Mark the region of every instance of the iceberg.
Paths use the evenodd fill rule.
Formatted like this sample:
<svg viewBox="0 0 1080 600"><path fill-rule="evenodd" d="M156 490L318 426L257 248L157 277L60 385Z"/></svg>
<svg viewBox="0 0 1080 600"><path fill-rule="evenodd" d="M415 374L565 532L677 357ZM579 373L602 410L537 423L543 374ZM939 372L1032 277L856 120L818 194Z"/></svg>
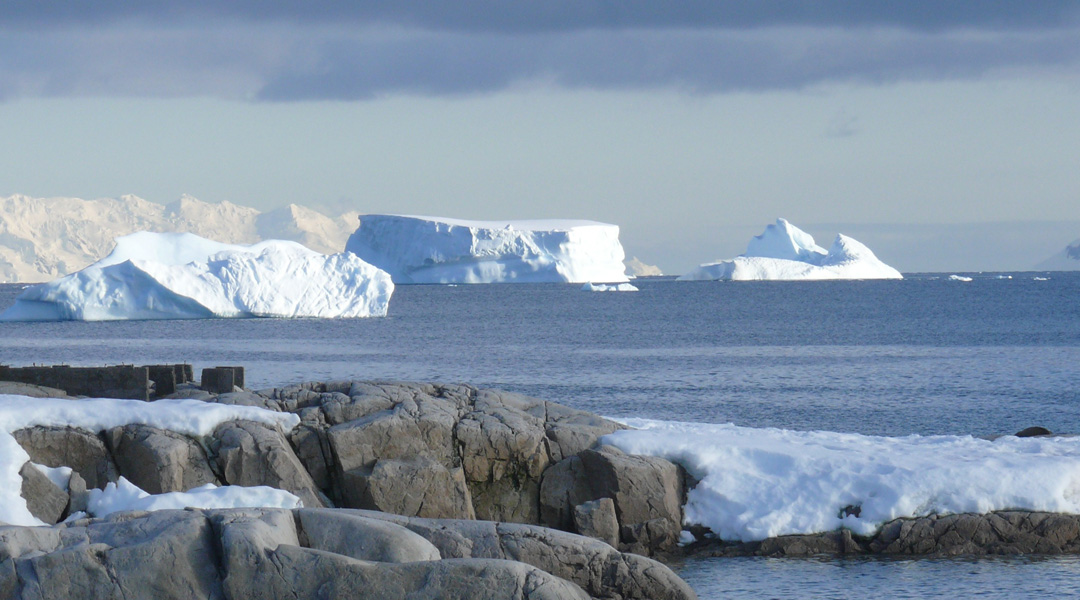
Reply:
<svg viewBox="0 0 1080 600"><path fill-rule="evenodd" d="M627 453L659 456L682 465L698 483L687 495L685 523L704 525L724 540L752 541L789 534L810 534L847 528L857 535L871 535L884 523L897 518L956 513L983 513L1011 509L1080 514L1080 437L1001 437L991 441L970 436L930 436L882 437L845 433L740 427L732 424L709 424L623 419L633 430L618 431L601 439Z"/></svg>
<svg viewBox="0 0 1080 600"><path fill-rule="evenodd" d="M635 292L640 290L636 287L629 283L615 284L614 285L586 283L581 288L582 291L598 292Z"/></svg>
<svg viewBox="0 0 1080 600"><path fill-rule="evenodd" d="M704 264L678 278L678 280L803 280L866 279L903 279L900 272L879 260L869 248L852 238L838 234L828 251L817 245L812 237L781 217L773 224L768 225L763 234L754 237L749 243L745 254L733 259Z"/></svg>
<svg viewBox="0 0 1080 600"><path fill-rule="evenodd" d="M559 220L527 221L470 221L441 218L374 214L360 216L360 225L347 242L346 251L388 272L396 284L438 284L516 282L628 282L623 262L625 255L619 240L619 226L591 221Z"/></svg>
<svg viewBox="0 0 1080 600"><path fill-rule="evenodd" d="M15 304L0 316L3 321L169 319L188 319L229 317L319 317L323 318L385 316L394 287L389 275L350 253L323 255L292 241L269 240L248 246L218 243L189 233L156 233L142 232L118 238L113 252L102 260L78 272L44 284L29 287L20 294Z"/></svg>

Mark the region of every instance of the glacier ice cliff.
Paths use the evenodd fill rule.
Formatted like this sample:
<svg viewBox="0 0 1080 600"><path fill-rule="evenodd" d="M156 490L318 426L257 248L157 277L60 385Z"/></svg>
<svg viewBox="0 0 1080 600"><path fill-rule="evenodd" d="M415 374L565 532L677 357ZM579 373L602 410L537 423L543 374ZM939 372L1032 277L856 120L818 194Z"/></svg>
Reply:
<svg viewBox="0 0 1080 600"><path fill-rule="evenodd" d="M395 283L404 284L492 283L497 282L628 282L623 262L625 255L619 240L619 226L589 221L565 220L522 221L470 221L441 218L373 214L360 216L360 226L348 240L345 250L390 273Z"/></svg>
<svg viewBox="0 0 1080 600"><path fill-rule="evenodd" d="M813 237L781 218L774 224L768 225L763 233L750 241L745 254L733 259L704 264L681 276L678 280L817 280L840 279L902 279L901 273L878 259L868 247L849 237L838 234L828 251L815 244Z"/></svg>
<svg viewBox="0 0 1080 600"><path fill-rule="evenodd" d="M26 289L0 317L0 321L59 320L190 319L224 317L354 317L385 316L394 286L388 274L348 253L323 255L292 241L269 240L248 246L224 244L186 233L156 233L142 232L118 238L113 252L102 260L74 274Z"/></svg>

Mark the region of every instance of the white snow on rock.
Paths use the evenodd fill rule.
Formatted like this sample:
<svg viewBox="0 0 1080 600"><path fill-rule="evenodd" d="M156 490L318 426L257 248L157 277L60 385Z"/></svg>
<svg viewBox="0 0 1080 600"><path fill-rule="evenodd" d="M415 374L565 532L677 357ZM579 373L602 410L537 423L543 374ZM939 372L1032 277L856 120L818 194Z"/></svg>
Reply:
<svg viewBox="0 0 1080 600"><path fill-rule="evenodd" d="M852 238L838 234L828 252L817 245L812 237L780 217L776 223L767 226L764 233L751 239L744 255L728 260L704 264L677 279L682 280L822 280L845 279L902 279L900 272L879 260L869 248Z"/></svg>
<svg viewBox="0 0 1080 600"><path fill-rule="evenodd" d="M22 396L0 394L0 523L19 525L43 525L40 521L31 515L21 494L22 481L19 471L30 458L11 433L20 429L33 426L73 427L95 432L129 424L143 424L195 437L210 435L221 423L241 419L263 423L289 431L299 423L299 417L291 413L280 413L256 407L225 405L192 400L160 400L152 403L137 400L33 398ZM266 494L245 497L246 492L224 491L217 494L236 501L245 498L273 498L277 502L286 502L288 498ZM101 500L109 506L119 506L120 500ZM117 490L137 497L129 488Z"/></svg>
<svg viewBox="0 0 1080 600"><path fill-rule="evenodd" d="M388 274L347 253L322 255L294 242L270 240L248 246L224 244L186 233L156 233L142 232L119 238L113 253L88 268L50 283L35 285L23 291L13 306L0 315L0 320L75 320L182 319L225 317L354 317L385 316L394 287Z"/></svg>
<svg viewBox="0 0 1080 600"><path fill-rule="evenodd" d="M582 291L601 292L634 292L639 291L638 288L629 283L613 284L603 284L585 283L581 289Z"/></svg>
<svg viewBox="0 0 1080 600"><path fill-rule="evenodd" d="M349 235L354 231L357 213L351 212L332 218L310 209L293 204L265 213L228 202L208 203L186 195L164 206L132 195L117 198L85 199L64 197L38 198L17 194L0 198L0 283L49 281L81 269L107 255L113 247L116 238L140 231L171 232L188 232L221 242L247 244L267 239L283 239L299 242L318 252L327 253L341 252Z"/></svg>
<svg viewBox="0 0 1080 600"><path fill-rule="evenodd" d="M818 431L808 432L717 425L626 419L627 424L640 429L612 433L601 440L629 453L659 456L683 465L700 482L687 496L685 523L706 525L724 540L754 541L781 535L818 533L844 527L860 535L871 535L884 523L896 518L952 513L983 513L1007 509L1080 513L1080 437L1024 438L1005 436L992 441L966 436L911 436L895 438ZM859 516L840 516L846 507L860 507Z"/></svg>
<svg viewBox="0 0 1080 600"><path fill-rule="evenodd" d="M191 508L215 509L224 508L263 507L292 509L302 507L302 501L292 493L267 486L219 486L208 484L183 492L173 492L151 495L121 476L116 483L109 482L104 490L89 489L88 510L89 514L96 517L104 517L116 512L133 511L152 511Z"/></svg>
<svg viewBox="0 0 1080 600"><path fill-rule="evenodd" d="M538 221L469 221L441 218L391 215L361 215L359 227L348 240L345 250L390 273L395 283L415 284L430 283L559 282L581 283L590 281L623 282L628 280L623 262L625 255L619 240L619 226L589 221L554 220Z"/></svg>

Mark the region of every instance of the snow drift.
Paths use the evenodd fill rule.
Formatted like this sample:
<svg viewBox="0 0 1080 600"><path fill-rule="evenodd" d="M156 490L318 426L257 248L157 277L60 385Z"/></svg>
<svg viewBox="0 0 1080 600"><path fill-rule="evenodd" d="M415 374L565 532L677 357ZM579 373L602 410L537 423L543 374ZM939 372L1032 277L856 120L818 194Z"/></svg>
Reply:
<svg viewBox="0 0 1080 600"><path fill-rule="evenodd" d="M768 225L763 233L751 240L744 255L728 260L704 264L679 278L679 280L816 280L839 279L902 279L900 272L880 261L868 247L849 237L838 234L828 252L817 245L812 237L780 217L775 224Z"/></svg>
<svg viewBox="0 0 1080 600"><path fill-rule="evenodd" d="M860 535L872 535L883 523L897 518L953 513L984 513L1008 509L1080 514L1080 437L1031 438L1003 436L993 441L965 436L930 436L884 437L817 431L805 432L776 429L627 419L626 424L641 429L618 431L602 439L628 453L659 456L683 465L700 483L688 494L685 510L686 523L705 525L724 540L754 541L781 535L818 533L845 527Z"/></svg>
<svg viewBox="0 0 1080 600"><path fill-rule="evenodd" d="M427 283L560 282L626 282L624 251L619 241L619 228L613 225L589 221L554 220L544 221L469 221L440 218L389 215L362 215L359 227L347 242L345 250L390 273L394 283L416 284Z"/></svg>
<svg viewBox="0 0 1080 600"><path fill-rule="evenodd" d="M120 237L111 255L77 273L26 289L11 308L0 315L0 320L80 320L181 319L224 317L359 317L385 316L394 286L388 275L351 254L322 255L294 242L271 240L247 246L223 244L185 233L142 233Z"/></svg>

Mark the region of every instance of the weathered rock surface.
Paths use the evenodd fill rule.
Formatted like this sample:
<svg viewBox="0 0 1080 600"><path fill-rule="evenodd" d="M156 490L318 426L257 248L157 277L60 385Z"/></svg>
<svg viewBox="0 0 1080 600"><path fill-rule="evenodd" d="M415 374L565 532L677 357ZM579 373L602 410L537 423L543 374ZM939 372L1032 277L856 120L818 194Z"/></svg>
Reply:
<svg viewBox="0 0 1080 600"><path fill-rule="evenodd" d="M476 517L462 468L447 468L429 457L420 455L411 458L378 460L371 468L360 467L347 472L342 477L346 505L398 514L435 518L457 518L472 519Z"/></svg>
<svg viewBox="0 0 1080 600"><path fill-rule="evenodd" d="M200 598L219 599L364 597L374 600L414 598L523 599L694 599L694 593L666 567L647 558L620 553L602 542L540 527L473 521L439 521L341 509L235 509L168 511L124 514L104 519L85 519L48 528L0 527L0 590L4 597L23 600L47 598Z"/></svg>
<svg viewBox="0 0 1080 600"><path fill-rule="evenodd" d="M217 457L217 462L226 483L231 485L250 486L265 485L288 491L300 497L306 507L317 507L326 505L310 476L299 461L285 436L279 431L261 423L249 421L236 421L221 425L214 433L213 450Z"/></svg>
<svg viewBox="0 0 1080 600"><path fill-rule="evenodd" d="M107 435L120 474L142 489L152 494L187 490L210 483L221 484L210 465L205 451L196 441L180 434L144 425L128 425L110 430Z"/></svg>
<svg viewBox="0 0 1080 600"><path fill-rule="evenodd" d="M29 462L25 462L20 471L22 481L21 496L27 501L27 507L32 515L45 523L54 524L62 518L69 504L69 497L67 492L61 489L46 476Z"/></svg>
<svg viewBox="0 0 1080 600"><path fill-rule="evenodd" d="M868 554L953 556L957 555L1080 554L1080 515L1021 511L1001 511L985 514L933 515L911 519L898 519L887 523L871 538L853 536L847 529L810 535L794 535L772 538L758 542L732 543L705 541L690 545L688 552L722 556L792 556Z"/></svg>
<svg viewBox="0 0 1080 600"><path fill-rule="evenodd" d="M613 502L618 524L618 547L625 551L647 554L675 548L681 531L683 496L683 473L677 465L660 458L626 454L614 447L606 446L597 449L587 449L553 466L545 474L541 490L541 515L544 525L566 530L575 529L575 510L580 504L609 497Z"/></svg>
<svg viewBox="0 0 1080 600"><path fill-rule="evenodd" d="M108 482L116 481L118 476L116 467L111 455L100 437L93 433L73 428L61 427L33 427L14 431L13 436L29 455L31 461L51 467L68 466L80 475L89 487L103 489Z"/></svg>

